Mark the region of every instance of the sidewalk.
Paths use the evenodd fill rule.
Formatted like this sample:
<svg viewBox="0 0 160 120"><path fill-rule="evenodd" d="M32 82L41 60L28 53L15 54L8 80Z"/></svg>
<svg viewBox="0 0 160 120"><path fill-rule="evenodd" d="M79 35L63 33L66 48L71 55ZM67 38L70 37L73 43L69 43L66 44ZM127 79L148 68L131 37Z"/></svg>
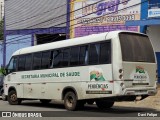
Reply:
<svg viewBox="0 0 160 120"><path fill-rule="evenodd" d="M159 84L158 93L154 96L150 96L145 99L141 101L133 102L117 102L113 105L117 106L121 106L132 107L139 107L150 108L155 109L160 111L160 86Z"/></svg>

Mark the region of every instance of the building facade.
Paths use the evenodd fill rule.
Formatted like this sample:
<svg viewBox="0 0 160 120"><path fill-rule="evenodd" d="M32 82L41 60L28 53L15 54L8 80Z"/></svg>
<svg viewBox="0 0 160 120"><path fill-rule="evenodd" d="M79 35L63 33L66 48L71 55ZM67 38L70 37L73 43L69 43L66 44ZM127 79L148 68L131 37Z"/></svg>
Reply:
<svg viewBox="0 0 160 120"><path fill-rule="evenodd" d="M5 65L8 63L11 56L13 52L21 48L49 42L58 41L56 40L66 39L66 35L67 31L66 27L67 15L67 1L65 0L5 0L5 33L4 31L5 36L5 40L3 50L3 65Z"/></svg>
<svg viewBox="0 0 160 120"><path fill-rule="evenodd" d="M139 26L126 26L125 23L128 20L140 20L141 18L141 8L143 4L141 4L141 0L100 0L71 0L70 6L71 4L70 24L71 28L70 29L70 36L73 37L78 37L87 35L91 34L95 34L99 33L104 32L119 30L139 31L141 31Z"/></svg>
<svg viewBox="0 0 160 120"><path fill-rule="evenodd" d="M3 64L6 64L11 56L12 53L18 49L29 46L62 40L63 39L84 36L91 34L95 34L103 32L118 30L125 30L136 31L148 34L153 44L154 48L156 52L158 64L160 67L160 46L159 48L160 40L158 39L160 36L159 32L160 30L160 4L159 0L97 0L5 0L5 41L3 49ZM159 73L160 76L160 69L158 66Z"/></svg>

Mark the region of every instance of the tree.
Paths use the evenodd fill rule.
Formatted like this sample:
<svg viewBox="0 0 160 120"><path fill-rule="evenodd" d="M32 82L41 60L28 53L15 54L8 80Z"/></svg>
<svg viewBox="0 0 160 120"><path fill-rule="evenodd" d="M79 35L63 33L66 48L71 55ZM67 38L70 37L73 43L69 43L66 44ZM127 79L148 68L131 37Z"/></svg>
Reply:
<svg viewBox="0 0 160 120"><path fill-rule="evenodd" d="M5 74L6 73L5 68L1 67L3 68L0 68L0 76Z"/></svg>

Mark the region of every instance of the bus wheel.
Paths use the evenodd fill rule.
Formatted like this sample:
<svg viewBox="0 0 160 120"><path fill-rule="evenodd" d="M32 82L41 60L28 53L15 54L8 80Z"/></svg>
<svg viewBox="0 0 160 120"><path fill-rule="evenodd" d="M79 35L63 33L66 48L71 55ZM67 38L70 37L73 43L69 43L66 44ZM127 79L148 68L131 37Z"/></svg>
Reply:
<svg viewBox="0 0 160 120"><path fill-rule="evenodd" d="M40 102L43 104L47 104L51 102L51 100L40 99Z"/></svg>
<svg viewBox="0 0 160 120"><path fill-rule="evenodd" d="M101 109L108 109L112 107L114 103L114 102L107 101L103 100L97 100L96 103L97 107Z"/></svg>
<svg viewBox="0 0 160 120"><path fill-rule="evenodd" d="M78 106L78 102L77 97L74 92L70 91L71 92L67 92L65 95L64 100L64 104L66 109L72 111L76 110L80 104Z"/></svg>
<svg viewBox="0 0 160 120"><path fill-rule="evenodd" d="M16 91L13 90L9 92L8 97L8 101L10 105L16 105L21 104L21 102L22 100L17 98L17 96Z"/></svg>

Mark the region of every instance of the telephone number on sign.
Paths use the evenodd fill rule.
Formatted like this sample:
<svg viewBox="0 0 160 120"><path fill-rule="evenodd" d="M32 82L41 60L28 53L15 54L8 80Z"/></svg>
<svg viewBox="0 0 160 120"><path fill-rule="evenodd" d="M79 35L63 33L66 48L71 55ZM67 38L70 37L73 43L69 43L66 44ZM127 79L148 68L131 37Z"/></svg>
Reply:
<svg viewBox="0 0 160 120"><path fill-rule="evenodd" d="M109 22L118 22L131 20L135 20L135 15L131 14L133 15L124 15L112 16L108 16L104 18L104 21Z"/></svg>

